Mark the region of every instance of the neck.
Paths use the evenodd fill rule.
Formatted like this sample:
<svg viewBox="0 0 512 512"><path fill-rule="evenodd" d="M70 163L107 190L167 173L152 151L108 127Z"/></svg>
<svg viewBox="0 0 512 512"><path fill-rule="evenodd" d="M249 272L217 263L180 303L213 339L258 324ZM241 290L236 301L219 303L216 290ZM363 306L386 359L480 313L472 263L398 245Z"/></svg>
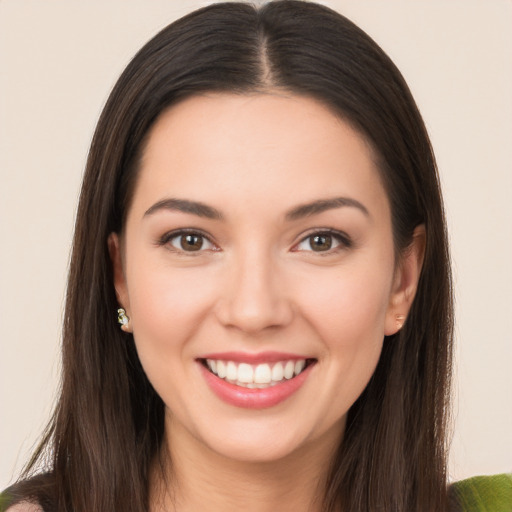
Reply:
<svg viewBox="0 0 512 512"><path fill-rule="evenodd" d="M321 440L317 440L278 460L259 462L243 461L227 458L202 444L179 425L173 423L171 428L167 422L167 432L165 462L154 466L151 491L151 512L188 512L202 510L213 512L229 512L243 510L247 512L275 512L275 510L300 512L321 512L323 496L332 456L340 441L339 431L326 434Z"/></svg>

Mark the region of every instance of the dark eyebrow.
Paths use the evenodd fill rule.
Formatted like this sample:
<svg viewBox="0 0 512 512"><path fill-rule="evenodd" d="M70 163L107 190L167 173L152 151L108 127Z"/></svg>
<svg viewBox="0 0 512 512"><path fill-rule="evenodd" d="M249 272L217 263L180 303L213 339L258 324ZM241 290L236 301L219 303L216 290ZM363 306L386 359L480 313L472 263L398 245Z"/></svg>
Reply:
<svg viewBox="0 0 512 512"><path fill-rule="evenodd" d="M318 200L295 207L286 214L285 218L289 221L297 220L301 218L321 213L328 210L343 207L354 207L360 210L367 216L370 214L365 206L355 199L343 197L337 198ZM221 221L224 217L220 211L212 207L200 202L182 199L168 198L157 202L144 213L144 217L150 215L160 210L173 210L193 214L198 216Z"/></svg>
<svg viewBox="0 0 512 512"><path fill-rule="evenodd" d="M160 210L173 210L193 214L198 216L216 220L223 220L223 215L217 209L200 202L188 200L172 198L168 198L157 202L153 205L144 213L144 217L152 214Z"/></svg>
<svg viewBox="0 0 512 512"><path fill-rule="evenodd" d="M353 207L358 209L363 212L366 216L370 216L369 212L365 206L355 199L344 197L339 197L335 198L318 200L306 204L300 205L294 208L287 213L285 218L289 221L297 220L301 218L321 213L328 210L343 207Z"/></svg>

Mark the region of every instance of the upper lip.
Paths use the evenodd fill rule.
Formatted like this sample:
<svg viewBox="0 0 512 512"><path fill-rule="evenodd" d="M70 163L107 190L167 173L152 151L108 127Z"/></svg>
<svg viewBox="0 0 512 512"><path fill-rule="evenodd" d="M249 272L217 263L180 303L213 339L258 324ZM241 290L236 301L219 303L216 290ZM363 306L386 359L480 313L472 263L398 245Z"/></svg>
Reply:
<svg viewBox="0 0 512 512"><path fill-rule="evenodd" d="M266 351L257 353L253 353L234 351L224 352L210 353L197 358L200 360L212 359L213 360L232 361L234 362L252 364L271 363L283 361L292 361L312 359L312 357L298 354L272 351Z"/></svg>

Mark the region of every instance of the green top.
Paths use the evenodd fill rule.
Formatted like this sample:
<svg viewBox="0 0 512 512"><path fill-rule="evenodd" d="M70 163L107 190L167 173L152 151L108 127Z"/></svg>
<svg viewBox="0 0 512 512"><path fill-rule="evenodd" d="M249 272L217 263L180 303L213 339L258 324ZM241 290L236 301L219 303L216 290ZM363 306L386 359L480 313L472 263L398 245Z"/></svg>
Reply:
<svg viewBox="0 0 512 512"><path fill-rule="evenodd" d="M478 476L454 483L449 487L450 503L450 511L455 512L512 512L512 473L487 476ZM0 494L0 512L6 511L9 506L20 501L25 493L12 492L8 489ZM11 489L21 485L16 483ZM53 509L50 506L48 510Z"/></svg>
<svg viewBox="0 0 512 512"><path fill-rule="evenodd" d="M487 476L478 476L454 483L451 487L451 491L458 504L458 509L462 512L512 512L512 473Z"/></svg>

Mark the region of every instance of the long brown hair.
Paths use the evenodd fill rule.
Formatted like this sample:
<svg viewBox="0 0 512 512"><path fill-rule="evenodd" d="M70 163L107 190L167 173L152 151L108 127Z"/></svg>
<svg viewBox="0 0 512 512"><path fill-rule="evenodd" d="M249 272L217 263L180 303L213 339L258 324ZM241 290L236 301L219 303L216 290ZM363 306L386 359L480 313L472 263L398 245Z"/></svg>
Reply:
<svg viewBox="0 0 512 512"><path fill-rule="evenodd" d="M299 1L276 1L259 8L243 3L216 4L194 12L163 29L137 53L117 82L100 117L91 146L78 209L68 285L63 336L63 370L60 397L48 431L21 478L26 479L47 462L47 475L17 484L10 492L15 499L33 497L49 510L78 512L122 510L126 512L149 510L148 483L150 465L162 448L164 429L164 405L148 381L138 359L132 336L121 332L116 323L117 304L107 243L108 234L121 231L136 181L140 153L149 130L162 111L182 99L206 91L224 91L241 94L277 88L318 99L352 125L372 145L391 205L396 255L406 250L416 226L423 223L426 230L426 252L417 294L403 330L385 340L378 367L365 390L350 410L344 440L334 457L325 496L324 511L344 510L354 512L380 511L384 512L443 511L446 506L446 429L450 382L453 319L450 267L444 216L436 165L426 129L408 87L396 67L372 39L350 21L326 7Z"/></svg>

